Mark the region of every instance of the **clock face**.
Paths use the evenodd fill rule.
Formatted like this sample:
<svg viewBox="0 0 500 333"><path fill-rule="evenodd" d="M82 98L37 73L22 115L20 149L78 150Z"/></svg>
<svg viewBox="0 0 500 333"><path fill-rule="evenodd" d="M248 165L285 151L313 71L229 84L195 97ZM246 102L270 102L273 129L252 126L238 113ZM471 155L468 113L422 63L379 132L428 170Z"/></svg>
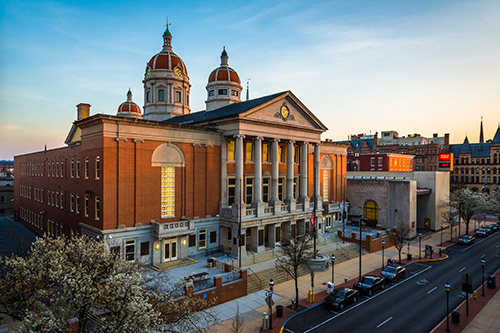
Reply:
<svg viewBox="0 0 500 333"><path fill-rule="evenodd" d="M180 76L182 74L182 70L178 67L177 66L174 70L175 74L178 76Z"/></svg>
<svg viewBox="0 0 500 333"><path fill-rule="evenodd" d="M149 66L146 70L146 76L149 76L151 73L151 69Z"/></svg>
<svg viewBox="0 0 500 333"><path fill-rule="evenodd" d="M287 118L289 114L289 110L287 106L283 105L280 110L281 114L283 118Z"/></svg>

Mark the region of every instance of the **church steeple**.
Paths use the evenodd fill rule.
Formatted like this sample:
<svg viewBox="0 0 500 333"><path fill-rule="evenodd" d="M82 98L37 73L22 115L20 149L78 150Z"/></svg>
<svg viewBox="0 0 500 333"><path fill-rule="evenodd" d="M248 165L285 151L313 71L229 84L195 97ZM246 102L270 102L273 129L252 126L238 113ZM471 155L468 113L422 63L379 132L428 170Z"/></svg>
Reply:
<svg viewBox="0 0 500 333"><path fill-rule="evenodd" d="M163 51L172 51L172 43L171 45L172 36L168 28L171 23L169 24L167 23L165 32L163 34L164 43L163 46Z"/></svg>
<svg viewBox="0 0 500 333"><path fill-rule="evenodd" d="M483 117L481 117L480 132L479 143L484 143L483 125Z"/></svg>

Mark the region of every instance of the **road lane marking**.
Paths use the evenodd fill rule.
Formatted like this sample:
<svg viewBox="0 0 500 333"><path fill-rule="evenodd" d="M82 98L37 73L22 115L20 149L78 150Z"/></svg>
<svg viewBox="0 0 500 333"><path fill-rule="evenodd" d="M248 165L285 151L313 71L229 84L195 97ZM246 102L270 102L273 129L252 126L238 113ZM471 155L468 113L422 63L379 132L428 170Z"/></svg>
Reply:
<svg viewBox="0 0 500 333"><path fill-rule="evenodd" d="M496 248L500 247L500 245L497 245Z"/></svg>
<svg viewBox="0 0 500 333"><path fill-rule="evenodd" d="M437 289L437 286L433 288L426 293L429 294L433 292L433 291Z"/></svg>
<svg viewBox="0 0 500 333"><path fill-rule="evenodd" d="M371 300L385 293L403 283L425 272L433 267L433 266L416 263L417 264L424 266L426 266L426 268L412 276L404 279L379 293L376 294L370 298L358 303L357 304L353 306L348 308L341 313L329 318L326 320L312 327L305 331L303 333L307 333L312 331L323 325L340 316L360 306L366 302Z"/></svg>
<svg viewBox="0 0 500 333"><path fill-rule="evenodd" d="M467 268L465 267L464 267L457 272L461 272L465 270Z"/></svg>
<svg viewBox="0 0 500 333"><path fill-rule="evenodd" d="M379 324L376 328L378 329L379 328L385 324L389 321L393 319L392 315L391 317L390 317L383 322Z"/></svg>
<svg viewBox="0 0 500 333"><path fill-rule="evenodd" d="M338 314L340 313L333 311L329 311L332 313L337 315Z"/></svg>
<svg viewBox="0 0 500 333"><path fill-rule="evenodd" d="M480 258L484 258L486 255L487 254L483 254Z"/></svg>

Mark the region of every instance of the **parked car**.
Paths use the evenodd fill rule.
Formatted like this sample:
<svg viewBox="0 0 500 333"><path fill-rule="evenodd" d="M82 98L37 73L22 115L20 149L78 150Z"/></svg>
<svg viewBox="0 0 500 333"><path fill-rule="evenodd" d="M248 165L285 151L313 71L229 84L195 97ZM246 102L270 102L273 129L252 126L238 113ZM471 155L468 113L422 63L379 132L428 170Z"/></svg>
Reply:
<svg viewBox="0 0 500 333"><path fill-rule="evenodd" d="M331 307L335 309L343 310L345 306L352 303L356 303L359 293L358 291L350 288L337 288L322 301L327 306Z"/></svg>
<svg viewBox="0 0 500 333"><path fill-rule="evenodd" d="M362 294L366 294L370 296L374 294L372 293L380 289L385 289L385 278L381 276L364 276L364 277L353 285L353 288L357 290Z"/></svg>
<svg viewBox="0 0 500 333"><path fill-rule="evenodd" d="M488 236L488 231L486 229L482 228L481 228L477 230L475 236L477 237L484 238Z"/></svg>
<svg viewBox="0 0 500 333"><path fill-rule="evenodd" d="M391 282L394 282L405 277L406 273L406 271L405 267L401 266L387 266L381 273L382 276L387 280Z"/></svg>
<svg viewBox="0 0 500 333"><path fill-rule="evenodd" d="M469 245L474 243L475 239L475 237L474 236L464 235L458 240L459 244L465 245Z"/></svg>
<svg viewBox="0 0 500 333"><path fill-rule="evenodd" d="M491 225L492 229L493 232L497 232L500 228L498 224L493 224Z"/></svg>
<svg viewBox="0 0 500 333"><path fill-rule="evenodd" d="M492 234L493 232L491 225L485 225L481 228L486 230L488 234Z"/></svg>

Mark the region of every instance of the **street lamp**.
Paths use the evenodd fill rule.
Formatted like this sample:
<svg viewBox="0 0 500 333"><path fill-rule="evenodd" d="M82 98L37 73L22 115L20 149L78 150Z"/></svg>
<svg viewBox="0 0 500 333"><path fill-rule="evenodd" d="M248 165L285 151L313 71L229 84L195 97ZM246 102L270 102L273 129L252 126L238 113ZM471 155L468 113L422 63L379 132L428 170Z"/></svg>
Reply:
<svg viewBox="0 0 500 333"><path fill-rule="evenodd" d="M274 283L273 279L270 279L269 284L271 294L270 297L271 298L269 304L269 314L270 312L269 319L269 330L272 330L272 296Z"/></svg>
<svg viewBox="0 0 500 333"><path fill-rule="evenodd" d="M442 246L443 242L443 224L441 224L441 241L440 245Z"/></svg>
<svg viewBox="0 0 500 333"><path fill-rule="evenodd" d="M449 283L445 283L444 288L445 286L446 296L446 313L447 325L446 332L450 332L449 323L449 299L450 285Z"/></svg>
<svg viewBox="0 0 500 333"><path fill-rule="evenodd" d="M485 296L484 285L484 275L485 263L486 263L485 259L481 259L482 271L482 296Z"/></svg>
<svg viewBox="0 0 500 333"><path fill-rule="evenodd" d="M419 238L419 259L421 259L421 238L422 234L420 233L418 234Z"/></svg>
<svg viewBox="0 0 500 333"><path fill-rule="evenodd" d="M362 221L365 219L361 218L360 217L359 224L359 280L361 280L362 272L362 263L361 259L362 255Z"/></svg>
<svg viewBox="0 0 500 333"><path fill-rule="evenodd" d="M384 250L386 241L384 239L382 242L382 271L384 268Z"/></svg>
<svg viewBox="0 0 500 333"><path fill-rule="evenodd" d="M335 255L332 254L331 258L332 272L332 282L335 286L334 279L334 269Z"/></svg>

